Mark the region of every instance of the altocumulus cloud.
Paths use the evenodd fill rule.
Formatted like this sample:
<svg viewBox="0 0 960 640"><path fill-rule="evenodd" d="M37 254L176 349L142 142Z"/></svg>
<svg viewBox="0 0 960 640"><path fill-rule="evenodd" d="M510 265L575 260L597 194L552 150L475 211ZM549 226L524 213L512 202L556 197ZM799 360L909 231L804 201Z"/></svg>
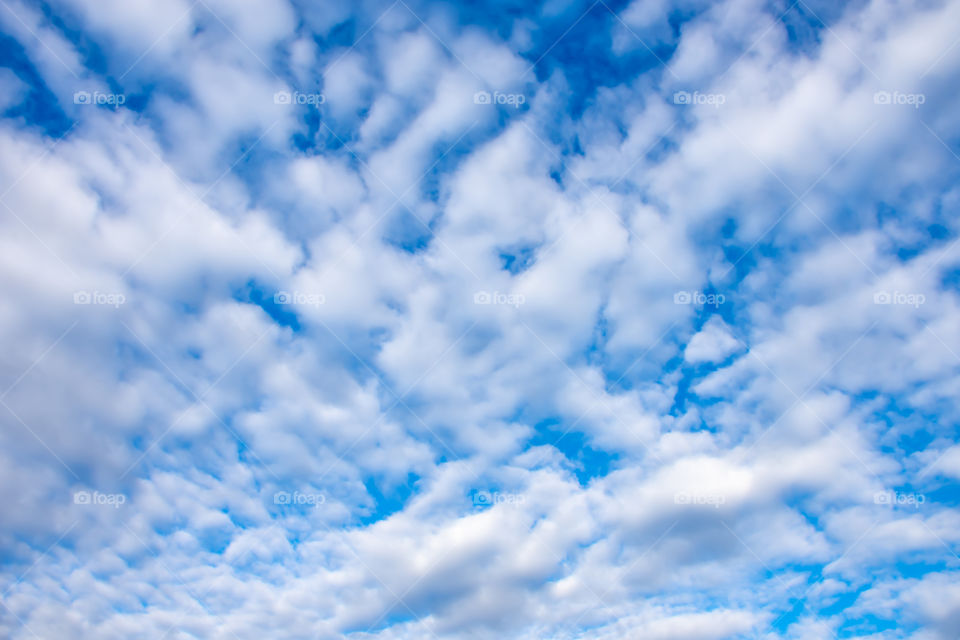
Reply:
<svg viewBox="0 0 960 640"><path fill-rule="evenodd" d="M960 108L959 1L694 0L491 2L231 0L168 1L4 0L0 5L0 288L5 302L0 320L0 636L11 638L335 638L956 639L960 633L960 452L956 398L960 390Z"/></svg>

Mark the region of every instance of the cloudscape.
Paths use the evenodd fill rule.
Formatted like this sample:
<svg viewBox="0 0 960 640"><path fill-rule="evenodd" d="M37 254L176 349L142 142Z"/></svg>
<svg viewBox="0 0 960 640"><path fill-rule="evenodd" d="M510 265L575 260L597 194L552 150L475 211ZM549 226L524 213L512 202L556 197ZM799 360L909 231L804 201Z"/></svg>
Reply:
<svg viewBox="0 0 960 640"><path fill-rule="evenodd" d="M662 640L785 639L958 640L960 618L960 0L0 0L0 637L18 640Z"/></svg>

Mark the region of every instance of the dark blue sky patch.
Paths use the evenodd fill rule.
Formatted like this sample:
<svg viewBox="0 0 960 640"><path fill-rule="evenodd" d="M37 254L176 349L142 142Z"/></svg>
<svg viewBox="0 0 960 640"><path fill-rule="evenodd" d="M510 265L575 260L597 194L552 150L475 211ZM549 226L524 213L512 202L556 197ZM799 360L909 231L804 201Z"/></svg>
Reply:
<svg viewBox="0 0 960 640"><path fill-rule="evenodd" d="M363 483L373 503L373 507L358 517L358 521L362 527L387 518L402 510L409 499L413 496L421 477L411 472L407 476L406 481L399 483L393 482L383 478L366 478Z"/></svg>
<svg viewBox="0 0 960 640"><path fill-rule="evenodd" d="M299 332L301 328L294 306L285 301L282 291L263 286L251 280L243 289L235 291L233 298L239 302L251 303L260 307L278 325L291 328L294 332Z"/></svg>
<svg viewBox="0 0 960 640"><path fill-rule="evenodd" d="M499 256L503 270L507 271L512 275L517 275L524 272L534 264L536 255L536 251L539 245L517 245L513 247L506 248L500 252Z"/></svg>
<svg viewBox="0 0 960 640"><path fill-rule="evenodd" d="M586 486L593 478L602 477L608 474L619 455L594 448L587 443L587 437L583 432L585 424L572 425L563 420L555 418L542 421L534 426L535 434L529 443L530 447L549 445L559 450L572 464L572 471L582 486Z"/></svg>
<svg viewBox="0 0 960 640"><path fill-rule="evenodd" d="M11 107L4 115L10 118L22 119L30 127L39 128L44 134L53 138L59 138L68 132L73 122L60 107L60 101L50 90L40 76L19 42L4 33L0 33L0 60L3 66L12 70L17 77L27 85L28 91L24 100L19 104Z"/></svg>
<svg viewBox="0 0 960 640"><path fill-rule="evenodd" d="M398 204L387 218L382 238L386 244L399 249L406 253L413 254L419 253L427 249L433 236L432 229L407 208Z"/></svg>

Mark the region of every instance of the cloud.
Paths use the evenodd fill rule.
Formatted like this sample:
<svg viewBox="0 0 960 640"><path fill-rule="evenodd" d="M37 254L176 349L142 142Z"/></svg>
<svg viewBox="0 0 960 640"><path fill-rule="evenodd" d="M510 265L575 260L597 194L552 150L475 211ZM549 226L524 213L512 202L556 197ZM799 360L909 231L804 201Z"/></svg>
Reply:
<svg viewBox="0 0 960 640"><path fill-rule="evenodd" d="M740 348L740 343L730 334L729 329L722 320L715 316L709 320L705 326L690 339L684 351L684 358L691 363L699 363L706 362L715 363L721 361Z"/></svg>
<svg viewBox="0 0 960 640"><path fill-rule="evenodd" d="M40 8L13 1L0 15L8 61L0 72L0 291L7 303L0 314L0 495L6 515L0 525L0 634L5 637L400 638L660 638L793 637L949 638L957 635L956 398L959 381L957 198L956 3L799 3L785 9L739 0L457 7L415 2L328 3L322 10L299 1L97 4L68 0Z"/></svg>

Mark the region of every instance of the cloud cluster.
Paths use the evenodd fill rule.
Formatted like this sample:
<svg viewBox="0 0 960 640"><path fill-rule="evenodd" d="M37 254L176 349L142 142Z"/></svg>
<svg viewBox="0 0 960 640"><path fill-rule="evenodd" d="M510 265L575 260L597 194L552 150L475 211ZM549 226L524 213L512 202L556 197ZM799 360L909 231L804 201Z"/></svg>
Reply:
<svg viewBox="0 0 960 640"><path fill-rule="evenodd" d="M117 2L5 0L0 11L6 66L0 70L0 290L2 294L0 380L0 635L12 638L685 638L848 638L942 640L960 635L960 449L955 398L960 390L959 118L954 95L960 71L958 2L767 3L760 0L500 3L478 6L420 2Z"/></svg>

